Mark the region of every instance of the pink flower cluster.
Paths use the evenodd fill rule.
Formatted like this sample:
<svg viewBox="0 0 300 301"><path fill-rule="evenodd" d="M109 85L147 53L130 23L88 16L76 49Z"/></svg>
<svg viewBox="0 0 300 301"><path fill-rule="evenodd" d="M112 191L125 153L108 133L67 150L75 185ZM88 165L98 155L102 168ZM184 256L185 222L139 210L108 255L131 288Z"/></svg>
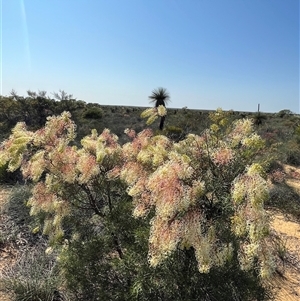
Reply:
<svg viewBox="0 0 300 301"><path fill-rule="evenodd" d="M215 164L220 166L227 165L232 162L232 161L234 158L234 153L232 149L226 147L222 147L215 150L212 155L212 160Z"/></svg>

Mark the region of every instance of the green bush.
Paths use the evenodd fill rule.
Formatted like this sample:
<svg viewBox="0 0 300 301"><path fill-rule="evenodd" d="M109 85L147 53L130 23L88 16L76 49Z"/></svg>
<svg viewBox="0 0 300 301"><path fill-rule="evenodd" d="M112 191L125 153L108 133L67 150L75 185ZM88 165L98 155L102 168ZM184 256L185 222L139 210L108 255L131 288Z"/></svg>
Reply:
<svg viewBox="0 0 300 301"><path fill-rule="evenodd" d="M291 140L286 145L286 163L289 164L296 166L299 166L300 164L300 150L299 146L295 141Z"/></svg>
<svg viewBox="0 0 300 301"><path fill-rule="evenodd" d="M293 112L287 109L285 109L280 111L276 114L281 118L285 117L283 116L288 116L293 115Z"/></svg>
<svg viewBox="0 0 300 301"><path fill-rule="evenodd" d="M183 139L184 138L186 133L184 131L182 128L175 126L167 126L163 132L163 134L174 141L178 141Z"/></svg>
<svg viewBox="0 0 300 301"><path fill-rule="evenodd" d="M177 250L164 264L154 268L150 268L145 257L147 251L142 249L128 252L122 260L108 250L109 245L100 237L85 241L78 241L72 244L64 254L60 256L69 291L77 301L116 300L130 300L143 301L162 300L166 301L197 300L222 300L227 301L268 300L270 295L267 289L263 286L254 270L250 271L241 271L236 258L222 268L214 269L208 274L201 274L197 269L197 265L193 250Z"/></svg>
<svg viewBox="0 0 300 301"><path fill-rule="evenodd" d="M266 119L267 121L267 116L265 114L257 113L252 117L254 121L255 126L256 125L261 125Z"/></svg>
<svg viewBox="0 0 300 301"><path fill-rule="evenodd" d="M101 119L103 116L103 110L101 108L93 107L92 108L88 108L83 114L83 118L88 119Z"/></svg>
<svg viewBox="0 0 300 301"><path fill-rule="evenodd" d="M300 125L298 126L297 126L294 132L295 139L298 144L300 144Z"/></svg>

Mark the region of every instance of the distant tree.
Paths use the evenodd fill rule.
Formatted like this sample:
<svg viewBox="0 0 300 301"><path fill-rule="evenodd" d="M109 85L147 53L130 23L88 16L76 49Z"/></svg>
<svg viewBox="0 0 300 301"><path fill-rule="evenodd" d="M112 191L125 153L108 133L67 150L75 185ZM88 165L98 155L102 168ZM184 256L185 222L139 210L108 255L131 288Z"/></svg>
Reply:
<svg viewBox="0 0 300 301"><path fill-rule="evenodd" d="M39 89L38 93L30 90L27 90L27 93L29 97L34 98L40 97L45 98L47 98L47 92L42 90L41 92Z"/></svg>
<svg viewBox="0 0 300 301"><path fill-rule="evenodd" d="M20 106L16 99L12 96L9 97L5 96L1 96L0 99L0 108L1 106L0 114L1 134L9 130L20 120L21 116L21 111Z"/></svg>
<svg viewBox="0 0 300 301"><path fill-rule="evenodd" d="M77 109L77 105L76 98L73 97L73 94L69 94L63 90L59 90L58 94L57 92L52 93L55 99L59 101L60 105L60 112L67 111L71 112L72 113Z"/></svg>
<svg viewBox="0 0 300 301"><path fill-rule="evenodd" d="M73 99L73 94L69 94L63 90L59 90L59 92L56 92L52 93L55 99L56 99L60 101L66 100L70 100Z"/></svg>
<svg viewBox="0 0 300 301"><path fill-rule="evenodd" d="M34 92L36 91L27 90L27 96L18 96L16 92L11 92L12 97L16 100L20 108L20 116L18 121L24 121L28 126L33 127L40 127L44 125L46 121L48 116L52 115L57 112L55 109L56 105L55 100L48 97L46 91L42 91Z"/></svg>
<svg viewBox="0 0 300 301"><path fill-rule="evenodd" d="M17 103L17 107L19 108L17 121L22 121L26 122L27 125L31 126L33 118L31 118L31 111L32 107L30 103L26 97L20 96L18 94L13 88L10 93L11 94L11 98ZM34 93L34 92L29 91L28 95L30 95L29 93L35 94Z"/></svg>
<svg viewBox="0 0 300 301"><path fill-rule="evenodd" d="M18 97L17 91L13 89L12 89L10 93L11 96L15 98Z"/></svg>
<svg viewBox="0 0 300 301"><path fill-rule="evenodd" d="M153 90L151 95L149 96L150 102L151 102L155 103L155 107L158 108L160 106L166 107L166 105L170 99L170 95L169 94L165 88L160 87L157 89ZM161 116L160 126L159 124L160 131L161 130L163 130L164 123L165 119L165 116Z"/></svg>

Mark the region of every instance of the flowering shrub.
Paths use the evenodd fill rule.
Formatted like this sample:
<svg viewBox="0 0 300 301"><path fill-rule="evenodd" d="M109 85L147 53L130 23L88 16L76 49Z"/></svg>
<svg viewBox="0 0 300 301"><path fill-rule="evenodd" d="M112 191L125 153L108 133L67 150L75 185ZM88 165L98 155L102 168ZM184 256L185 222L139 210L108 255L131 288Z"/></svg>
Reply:
<svg viewBox="0 0 300 301"><path fill-rule="evenodd" d="M31 214L34 215L42 211L46 213L44 224L43 233L49 235L52 242L61 241L64 236L64 230L62 226L63 219L68 215L73 207L89 210L100 216L105 216L106 212L112 209L112 204L108 193L111 182L107 180L106 175L109 170L114 167L120 155L121 148L117 142L117 137L106 130L99 136L95 130L81 141L82 147L78 148L74 145L75 133L75 124L71 121L69 113L65 112L57 117L49 117L44 128L34 132L28 131L23 123L17 124L8 140L4 141L1 146L0 157L0 165L8 163L8 169L12 171L20 168L25 179L32 181L34 185L31 198L27 201L31 208ZM115 180L115 191L119 186ZM111 193L112 198L115 193Z"/></svg>
<svg viewBox="0 0 300 301"><path fill-rule="evenodd" d="M113 212L114 203L122 201L125 182L128 194L133 199L133 215L138 218L150 217L149 253L148 258L151 266L155 267L160 264L178 248L184 250L194 250L200 272L207 273L212 267L225 265L237 252L242 269L249 269L256 265L262 278L271 275L274 268L272 253L268 246L269 224L263 205L268 198L268 191L262 166L255 162L257 155L264 145L263 141L254 131L252 121L247 119L238 120L231 125L226 118L226 114L219 109L216 114L211 116L215 123L200 135L189 134L186 138L178 142L174 142L162 135L155 136L149 128L139 133L129 129L125 130L131 141L121 146L118 142L118 138L107 129L100 134L95 131L81 140L81 147L74 146L75 126L66 112L57 117L49 117L44 128L34 132L28 131L23 123L17 124L9 138L2 143L0 153L0 165L8 164L9 170L21 169L25 178L34 182L33 194L28 203L31 207L31 215L43 210L46 214L43 232L51 237L53 242L60 241L64 237L63 219L70 214L73 206L84 209L91 209L100 219L100 223L105 224L101 218ZM163 116L167 113L160 107L145 113L143 117ZM122 259L123 253L115 229L113 233L116 251Z"/></svg>
<svg viewBox="0 0 300 301"><path fill-rule="evenodd" d="M149 125L153 123L158 117L163 117L167 115L167 111L165 107L166 106L160 105L158 107L150 108L145 110L141 113L141 117L144 118L148 118L146 122L147 125Z"/></svg>
<svg viewBox="0 0 300 301"><path fill-rule="evenodd" d="M151 265L156 266L172 253L177 247L186 249L193 248L198 262L198 267L201 272L208 272L212 266L222 265L233 256L232 234L239 237L239 254L241 265L249 269L255 258L260 261L261 275L266 276L271 274L274 267L271 254L267 246L268 222L266 215L263 209L263 204L268 198L268 190L262 168L258 163L251 164L257 153L263 146L263 141L253 130L253 123L249 120L238 120L230 127L222 116L222 111L218 111L216 120L218 124L213 125L200 136L191 134L176 144L162 135L154 136L148 129L131 138L132 142L123 145L123 155L126 161L119 170L119 175L128 186L128 194L132 197L135 208L133 214L137 217L144 217L154 211L152 215L149 243L149 261ZM231 224L231 228L224 229L224 223Z"/></svg>

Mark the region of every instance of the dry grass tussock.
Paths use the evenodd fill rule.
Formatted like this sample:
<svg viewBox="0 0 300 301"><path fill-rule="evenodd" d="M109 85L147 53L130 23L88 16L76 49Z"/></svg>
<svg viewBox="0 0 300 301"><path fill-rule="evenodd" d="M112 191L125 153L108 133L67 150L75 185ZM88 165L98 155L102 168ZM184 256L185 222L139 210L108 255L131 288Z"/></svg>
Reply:
<svg viewBox="0 0 300 301"><path fill-rule="evenodd" d="M14 263L18 252L17 250L13 248L11 244L8 244L3 241L2 237L0 237L0 276L2 271L3 271L5 267L10 266ZM4 214L3 213L3 209L6 203L11 192L11 188L9 187L1 187L0 192L0 230L2 230L5 226L6 218ZM0 301L11 301L11 300L8 295L0 291Z"/></svg>

